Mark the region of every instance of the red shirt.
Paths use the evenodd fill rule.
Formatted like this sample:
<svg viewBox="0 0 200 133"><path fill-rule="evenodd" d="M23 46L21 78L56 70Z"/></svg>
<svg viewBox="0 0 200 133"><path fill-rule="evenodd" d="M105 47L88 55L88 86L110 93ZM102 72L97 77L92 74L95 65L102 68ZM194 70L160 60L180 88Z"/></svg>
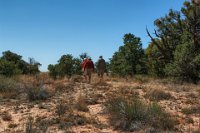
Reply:
<svg viewBox="0 0 200 133"><path fill-rule="evenodd" d="M84 64L84 71L87 67L87 70L89 68L90 69L94 69L94 63L90 60L86 60L86 62Z"/></svg>
<svg viewBox="0 0 200 133"><path fill-rule="evenodd" d="M83 70L85 67L85 65L88 60L89 59L85 59L82 63L81 65Z"/></svg>

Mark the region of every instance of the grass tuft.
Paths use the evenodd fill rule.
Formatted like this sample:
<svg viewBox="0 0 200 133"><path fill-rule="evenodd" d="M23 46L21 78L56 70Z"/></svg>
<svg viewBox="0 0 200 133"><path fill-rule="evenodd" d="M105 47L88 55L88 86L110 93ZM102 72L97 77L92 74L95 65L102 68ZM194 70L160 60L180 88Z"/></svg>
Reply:
<svg viewBox="0 0 200 133"><path fill-rule="evenodd" d="M147 126L152 127L157 129L170 130L174 128L175 122L168 113L165 112L159 105L155 103L151 104L146 104L141 101L138 97L135 97L131 99L127 99L120 96L117 97L109 99L106 103L106 108L108 111L110 115L111 124L117 128L128 131L139 131L142 127Z"/></svg>
<svg viewBox="0 0 200 133"><path fill-rule="evenodd" d="M149 91L147 91L147 92L145 96L145 97L151 99L149 100L153 101L168 100L173 99L173 96L169 93L159 89L153 89Z"/></svg>
<svg viewBox="0 0 200 133"><path fill-rule="evenodd" d="M29 90L28 88L27 94L29 101L44 100L48 99L49 97L49 93L46 89L38 88L30 88Z"/></svg>

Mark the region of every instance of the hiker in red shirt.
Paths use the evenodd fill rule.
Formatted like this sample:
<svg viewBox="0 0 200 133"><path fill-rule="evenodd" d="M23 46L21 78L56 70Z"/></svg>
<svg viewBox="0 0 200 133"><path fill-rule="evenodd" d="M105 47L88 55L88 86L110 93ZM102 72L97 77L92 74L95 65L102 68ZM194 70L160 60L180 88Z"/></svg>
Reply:
<svg viewBox="0 0 200 133"><path fill-rule="evenodd" d="M89 84L91 81L91 75L94 70L94 64L92 60L91 59L91 58L88 59L84 62L83 63L84 76L87 81L87 77L88 79Z"/></svg>
<svg viewBox="0 0 200 133"><path fill-rule="evenodd" d="M89 60L87 58L84 58L82 63L81 64L82 70L84 73L84 69L85 63Z"/></svg>
<svg viewBox="0 0 200 133"><path fill-rule="evenodd" d="M88 60L87 58L84 58L82 63L81 66L82 67L83 75L85 79L86 81L87 79L87 75L85 75L85 65Z"/></svg>

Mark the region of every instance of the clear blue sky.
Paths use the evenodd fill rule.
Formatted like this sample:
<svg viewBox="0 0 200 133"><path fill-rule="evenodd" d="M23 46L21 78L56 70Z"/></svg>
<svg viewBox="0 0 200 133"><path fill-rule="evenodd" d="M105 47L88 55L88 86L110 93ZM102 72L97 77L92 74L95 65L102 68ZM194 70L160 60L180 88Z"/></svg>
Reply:
<svg viewBox="0 0 200 133"><path fill-rule="evenodd" d="M98 58L102 54L107 61L113 54L113 53L118 50L118 47L123 44L122 38L125 33L132 33L141 38L145 49L150 41L145 31L146 25L152 32L154 27L153 23L155 19L164 16L171 9L180 10L182 3L186 0L0 0L0 53L7 50L10 50L23 56L23 59L27 61L29 57L33 57L42 64L41 70L46 72L48 64L55 64L62 54L71 54L76 57L83 52L87 52L92 57L95 62Z"/></svg>

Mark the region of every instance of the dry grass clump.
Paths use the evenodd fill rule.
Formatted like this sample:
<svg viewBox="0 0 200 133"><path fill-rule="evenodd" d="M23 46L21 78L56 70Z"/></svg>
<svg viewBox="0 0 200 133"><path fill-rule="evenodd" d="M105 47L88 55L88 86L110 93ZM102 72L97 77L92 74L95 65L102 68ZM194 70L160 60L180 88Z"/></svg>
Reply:
<svg viewBox="0 0 200 133"><path fill-rule="evenodd" d="M137 85L139 86L134 86L130 89L132 89L138 90L145 89L145 87L141 85Z"/></svg>
<svg viewBox="0 0 200 133"><path fill-rule="evenodd" d="M66 103L65 103L61 101L61 103L60 101L56 107L56 111L55 112L59 117L59 118L66 113L66 112L69 108Z"/></svg>
<svg viewBox="0 0 200 133"><path fill-rule="evenodd" d="M186 108L182 109L182 113L189 115L190 114L200 114L200 105L196 106L193 106L189 108Z"/></svg>
<svg viewBox="0 0 200 133"><path fill-rule="evenodd" d="M200 97L200 89L197 89L198 94Z"/></svg>
<svg viewBox="0 0 200 133"><path fill-rule="evenodd" d="M45 84L49 84L53 83L53 81L50 77L48 73L42 72L44 73L40 73L39 76L40 81L41 81Z"/></svg>
<svg viewBox="0 0 200 133"><path fill-rule="evenodd" d="M12 115L7 112L4 112L1 116L4 121L11 121L12 119Z"/></svg>
<svg viewBox="0 0 200 133"><path fill-rule="evenodd" d="M143 75L135 75L133 80L136 82L141 83L148 83L150 81L150 77Z"/></svg>
<svg viewBox="0 0 200 133"><path fill-rule="evenodd" d="M112 86L105 81L100 81L102 82L97 82L93 84L93 87L97 87L101 86L102 88L102 86L106 87L110 87Z"/></svg>
<svg viewBox="0 0 200 133"><path fill-rule="evenodd" d="M110 120L112 125L117 128L124 130L133 132L134 131L138 131L144 128L148 127L152 127L156 129L165 130L173 130L175 125L175 120L167 113L157 104L156 103L150 104L146 104L139 99L138 97L134 97L131 99L127 99L123 97L119 96L120 97L115 97L108 100L105 105L107 110L110 115Z"/></svg>
<svg viewBox="0 0 200 133"><path fill-rule="evenodd" d="M44 120L39 122L35 122L34 118L29 116L27 121L25 125L25 133L46 133L50 125L49 121Z"/></svg>
<svg viewBox="0 0 200 133"><path fill-rule="evenodd" d="M93 84L93 88L100 90L109 90L111 86L112 87L113 86L109 84L105 81L100 81L98 82L97 82Z"/></svg>
<svg viewBox="0 0 200 133"><path fill-rule="evenodd" d="M124 95L124 96L129 95L133 96L134 95L138 95L140 94L136 91L138 90L133 87L127 86L121 86L121 88L120 86L118 90L119 92L120 93Z"/></svg>
<svg viewBox="0 0 200 133"><path fill-rule="evenodd" d="M73 82L83 82L84 80L83 76L79 75L75 75L71 77L70 81Z"/></svg>
<svg viewBox="0 0 200 133"><path fill-rule="evenodd" d="M66 83L62 81L58 81L60 82L56 82L53 86L54 87L56 92L62 92L69 91L73 91L74 89L74 85L75 87L74 83L70 82L71 83Z"/></svg>
<svg viewBox="0 0 200 133"><path fill-rule="evenodd" d="M10 123L8 126L8 128L16 128L18 125L14 123Z"/></svg>
<svg viewBox="0 0 200 133"><path fill-rule="evenodd" d="M73 112L74 111L71 111L69 112L64 116L60 119L59 124L59 129L66 130L64 131L72 132L72 126L81 126L89 124L97 124L96 120L92 117L88 117L82 114L78 114Z"/></svg>
<svg viewBox="0 0 200 133"><path fill-rule="evenodd" d="M101 100L102 102L104 98L105 98L103 94L99 93L93 93L89 95L86 101L87 104L90 105L94 105L100 103L101 103Z"/></svg>
<svg viewBox="0 0 200 133"><path fill-rule="evenodd" d="M198 131L194 131L191 133L200 133L200 129Z"/></svg>
<svg viewBox="0 0 200 133"><path fill-rule="evenodd" d="M79 111L86 112L90 111L89 110L87 106L89 106L87 104L87 100L86 96L80 94L75 105L75 108Z"/></svg>
<svg viewBox="0 0 200 133"><path fill-rule="evenodd" d="M193 93L189 93L187 96L188 98L195 99L199 98L198 95L199 94Z"/></svg>
<svg viewBox="0 0 200 133"><path fill-rule="evenodd" d="M14 80L15 79L4 77L5 76L0 76L0 95L4 98L16 98L18 96L21 89L21 84Z"/></svg>
<svg viewBox="0 0 200 133"><path fill-rule="evenodd" d="M151 100L152 101L168 100L173 99L173 97L170 93L163 91L165 90L157 89L152 89L148 91L148 89L145 96L145 97Z"/></svg>
<svg viewBox="0 0 200 133"><path fill-rule="evenodd" d="M190 117L189 117L187 118L186 119L186 123L190 124L194 124L194 120Z"/></svg>
<svg viewBox="0 0 200 133"><path fill-rule="evenodd" d="M36 87L32 88L30 88L27 90L27 94L29 101L44 100L48 99L50 96L48 91L47 90L47 89Z"/></svg>

